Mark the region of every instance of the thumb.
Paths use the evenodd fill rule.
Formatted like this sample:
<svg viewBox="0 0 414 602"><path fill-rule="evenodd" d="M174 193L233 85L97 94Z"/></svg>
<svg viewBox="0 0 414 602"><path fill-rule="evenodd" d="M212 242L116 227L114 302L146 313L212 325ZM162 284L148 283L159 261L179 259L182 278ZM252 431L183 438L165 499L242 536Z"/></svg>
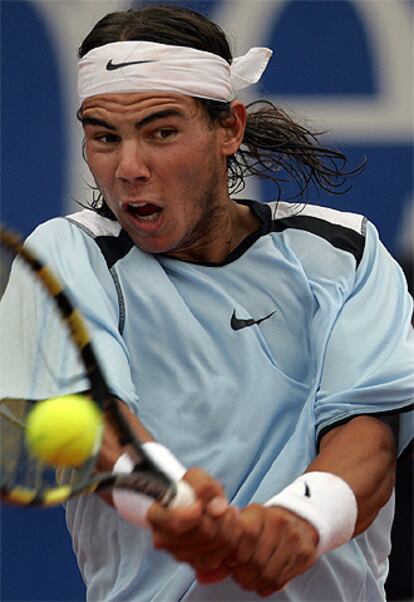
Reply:
<svg viewBox="0 0 414 602"><path fill-rule="evenodd" d="M194 468L188 470L184 478L193 488L197 497L201 502L204 509L206 509L211 516L222 516L228 507L228 501L221 483L212 477L202 469Z"/></svg>

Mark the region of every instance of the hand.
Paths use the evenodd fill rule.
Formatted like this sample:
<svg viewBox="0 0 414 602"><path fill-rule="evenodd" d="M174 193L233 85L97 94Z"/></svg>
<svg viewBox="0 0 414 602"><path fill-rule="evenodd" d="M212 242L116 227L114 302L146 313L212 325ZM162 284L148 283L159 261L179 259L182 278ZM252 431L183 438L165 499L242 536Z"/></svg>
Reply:
<svg viewBox="0 0 414 602"><path fill-rule="evenodd" d="M191 469L186 474L184 479L192 485L197 497L197 502L188 508L165 508L157 503L152 504L147 514L147 518L153 533L153 543L156 548L166 550L178 560L188 562L196 571L205 572L216 571L214 580L218 581L226 577L229 573L229 569L223 565L223 561L235 550L241 536L242 531L238 516L240 512L234 507L229 506L222 487L220 483L200 469Z"/></svg>
<svg viewBox="0 0 414 602"><path fill-rule="evenodd" d="M292 512L280 507L267 507L257 504L253 504L240 511L239 517L243 530L236 552L226 561L233 579L244 589L248 591L253 591L262 596L267 596L283 588L291 579L307 570L316 561L316 548L318 541L318 534L315 528L308 522Z"/></svg>

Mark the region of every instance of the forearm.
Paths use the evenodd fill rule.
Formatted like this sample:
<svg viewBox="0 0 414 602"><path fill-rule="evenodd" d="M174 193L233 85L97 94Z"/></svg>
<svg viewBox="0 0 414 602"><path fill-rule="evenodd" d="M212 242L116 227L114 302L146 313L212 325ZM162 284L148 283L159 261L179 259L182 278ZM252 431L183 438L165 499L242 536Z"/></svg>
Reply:
<svg viewBox="0 0 414 602"><path fill-rule="evenodd" d="M387 425L374 418L361 416L331 430L322 438L319 454L309 466L306 473L268 501L265 505L253 504L241 511L242 536L236 553L231 560L231 574L242 588L265 595L282 588L292 579L307 570L316 560L318 556L346 543L352 536L360 533L368 527L391 495L395 479L395 446L393 433ZM215 576L214 572L209 579L213 581ZM201 575L206 580L210 576Z"/></svg>
<svg viewBox="0 0 414 602"><path fill-rule="evenodd" d="M322 439L319 454L309 466L307 471L319 471L330 472L342 478L352 489L356 497L358 508L358 515L354 535L361 533L372 523L381 508L388 500L394 487L396 458L395 443L392 431L386 424L375 418L367 416L353 418L347 423L331 430Z"/></svg>

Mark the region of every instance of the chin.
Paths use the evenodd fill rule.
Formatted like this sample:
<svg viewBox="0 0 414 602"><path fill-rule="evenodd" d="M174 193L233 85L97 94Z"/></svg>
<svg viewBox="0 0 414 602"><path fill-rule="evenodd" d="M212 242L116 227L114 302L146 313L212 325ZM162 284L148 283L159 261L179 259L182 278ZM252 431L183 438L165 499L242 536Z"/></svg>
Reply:
<svg viewBox="0 0 414 602"><path fill-rule="evenodd" d="M137 240L134 238L133 240L136 246L142 251L151 254L161 254L166 253L172 250L170 245L168 245L159 241L147 239L148 240Z"/></svg>

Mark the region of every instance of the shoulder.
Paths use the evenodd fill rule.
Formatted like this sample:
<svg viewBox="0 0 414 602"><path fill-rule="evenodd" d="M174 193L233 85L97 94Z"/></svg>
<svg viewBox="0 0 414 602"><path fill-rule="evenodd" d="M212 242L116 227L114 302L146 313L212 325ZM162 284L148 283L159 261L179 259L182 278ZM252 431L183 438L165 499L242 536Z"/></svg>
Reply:
<svg viewBox="0 0 414 602"><path fill-rule="evenodd" d="M85 209L78 212L67 215L64 219L87 234L89 236L94 239L101 236L114 237L118 237L121 231L121 226L117 221L106 218L89 209Z"/></svg>
<svg viewBox="0 0 414 602"><path fill-rule="evenodd" d="M112 316L118 316L118 330L123 328L123 314L120 308L120 296L118 273L112 268L116 260L127 255L126 243L119 224L98 216L91 211L86 210L68 216L51 219L39 225L27 239L27 244L34 252L52 271L70 293L85 316L96 315L97 307L103 317L108 308L113 308Z"/></svg>
<svg viewBox="0 0 414 602"><path fill-rule="evenodd" d="M367 221L363 215L342 211L320 206L295 204L280 202L269 204L272 213L271 232L287 232L288 236L291 232L301 232L311 235L311 240L328 242L334 250L350 254L355 259L357 266L360 262L364 253ZM297 240L297 236L293 235L292 239ZM308 245L310 239L306 237Z"/></svg>
<svg viewBox="0 0 414 602"><path fill-rule="evenodd" d="M39 226L30 237L36 244L47 245L50 249L54 246L58 248L60 253L66 250L71 254L76 253L78 257L83 251L101 256L109 269L117 262L127 255L134 244L118 222L101 216L91 210L86 209L69 215L50 220Z"/></svg>
<svg viewBox="0 0 414 602"><path fill-rule="evenodd" d="M110 268L125 257L135 245L130 238L127 233L123 230L118 222L101 216L90 210L84 210L77 213L72 214L66 217L67 220L83 231L92 238L100 250L109 268Z"/></svg>

